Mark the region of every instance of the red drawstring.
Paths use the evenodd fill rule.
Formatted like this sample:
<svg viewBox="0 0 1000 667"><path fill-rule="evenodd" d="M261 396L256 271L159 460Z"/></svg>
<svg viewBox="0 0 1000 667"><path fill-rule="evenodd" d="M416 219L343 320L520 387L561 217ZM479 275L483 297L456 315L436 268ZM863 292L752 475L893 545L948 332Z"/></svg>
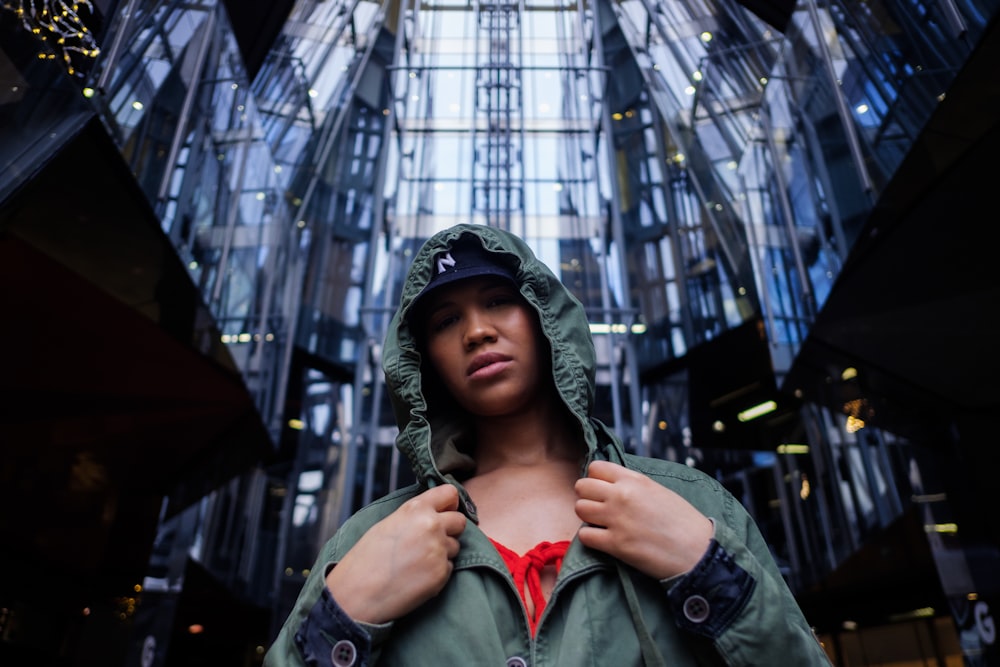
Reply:
<svg viewBox="0 0 1000 667"><path fill-rule="evenodd" d="M527 609L526 588L533 604L533 614L529 614L529 626L533 637L546 603L541 587L541 572L547 565L554 565L558 574L564 556L569 546L570 541L562 541L554 543L542 542L522 556L496 541L491 539L511 573L526 609Z"/></svg>

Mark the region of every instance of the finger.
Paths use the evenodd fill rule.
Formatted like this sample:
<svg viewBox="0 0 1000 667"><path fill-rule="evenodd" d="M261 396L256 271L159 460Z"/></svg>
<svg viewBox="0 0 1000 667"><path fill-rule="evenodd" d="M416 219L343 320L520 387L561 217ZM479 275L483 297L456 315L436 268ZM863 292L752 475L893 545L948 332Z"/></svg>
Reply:
<svg viewBox="0 0 1000 667"><path fill-rule="evenodd" d="M454 559L458 554L460 550L460 543L458 539L452 537L447 540L446 545L446 551L448 559Z"/></svg>
<svg viewBox="0 0 1000 667"><path fill-rule="evenodd" d="M622 474L628 472L623 466L607 461L592 461L587 468L587 478L596 479L613 482L620 478Z"/></svg>
<svg viewBox="0 0 1000 667"><path fill-rule="evenodd" d="M577 480L574 486L578 498L599 501L606 501L610 490L610 482L603 480L594 478L584 477Z"/></svg>
<svg viewBox="0 0 1000 667"><path fill-rule="evenodd" d="M459 497L458 491L452 484L441 484L426 491L419 497L430 503L433 508L438 512L453 511L458 509Z"/></svg>
<svg viewBox="0 0 1000 667"><path fill-rule="evenodd" d="M445 534L451 537L456 537L466 530L467 520L466 516L457 511L449 511L441 514Z"/></svg>
<svg viewBox="0 0 1000 667"><path fill-rule="evenodd" d="M609 549L613 547L613 542L608 531L604 528L592 526L582 526L578 532L578 536L582 544L590 548L596 549L600 551L609 552Z"/></svg>
<svg viewBox="0 0 1000 667"><path fill-rule="evenodd" d="M575 505L575 510L578 517L583 523L599 526L606 526L605 507L604 503L586 499L578 499Z"/></svg>

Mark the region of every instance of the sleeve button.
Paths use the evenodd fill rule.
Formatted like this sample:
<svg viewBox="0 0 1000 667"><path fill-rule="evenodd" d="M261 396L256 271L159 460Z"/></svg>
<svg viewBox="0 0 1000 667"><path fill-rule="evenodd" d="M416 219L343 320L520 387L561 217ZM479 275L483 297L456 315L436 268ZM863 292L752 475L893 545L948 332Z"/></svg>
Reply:
<svg viewBox="0 0 1000 667"><path fill-rule="evenodd" d="M339 640L333 647L331 654L331 660L333 667L351 667L356 664L357 654L357 650L353 642L346 640Z"/></svg>
<svg viewBox="0 0 1000 667"><path fill-rule="evenodd" d="M688 620L694 623L701 623L708 619L710 612L710 606L707 600L703 597L699 595L692 595L686 599L683 605L683 613Z"/></svg>

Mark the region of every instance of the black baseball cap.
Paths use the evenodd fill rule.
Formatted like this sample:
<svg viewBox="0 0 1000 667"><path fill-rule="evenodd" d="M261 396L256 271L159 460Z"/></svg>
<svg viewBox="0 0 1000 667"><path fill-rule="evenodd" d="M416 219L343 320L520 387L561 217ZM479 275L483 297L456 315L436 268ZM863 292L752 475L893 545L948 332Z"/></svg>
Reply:
<svg viewBox="0 0 1000 667"><path fill-rule="evenodd" d="M410 318L421 310L419 305L430 292L458 281L481 276L495 276L508 280L517 287L515 272L509 263L505 262L502 255L486 251L476 239L471 237L461 237L448 249L437 254L433 260L432 274L428 283L414 300L410 310Z"/></svg>

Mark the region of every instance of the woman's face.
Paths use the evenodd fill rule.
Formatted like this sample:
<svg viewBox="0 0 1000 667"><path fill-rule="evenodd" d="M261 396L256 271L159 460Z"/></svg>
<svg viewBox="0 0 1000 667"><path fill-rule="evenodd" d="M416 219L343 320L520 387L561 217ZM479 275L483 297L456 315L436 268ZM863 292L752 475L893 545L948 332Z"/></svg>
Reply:
<svg viewBox="0 0 1000 667"><path fill-rule="evenodd" d="M459 281L428 294L423 326L428 356L440 379L459 405L475 416L490 417L513 415L531 406L537 399L543 383L548 382L548 366L535 313L511 283L497 277L482 277Z"/></svg>

